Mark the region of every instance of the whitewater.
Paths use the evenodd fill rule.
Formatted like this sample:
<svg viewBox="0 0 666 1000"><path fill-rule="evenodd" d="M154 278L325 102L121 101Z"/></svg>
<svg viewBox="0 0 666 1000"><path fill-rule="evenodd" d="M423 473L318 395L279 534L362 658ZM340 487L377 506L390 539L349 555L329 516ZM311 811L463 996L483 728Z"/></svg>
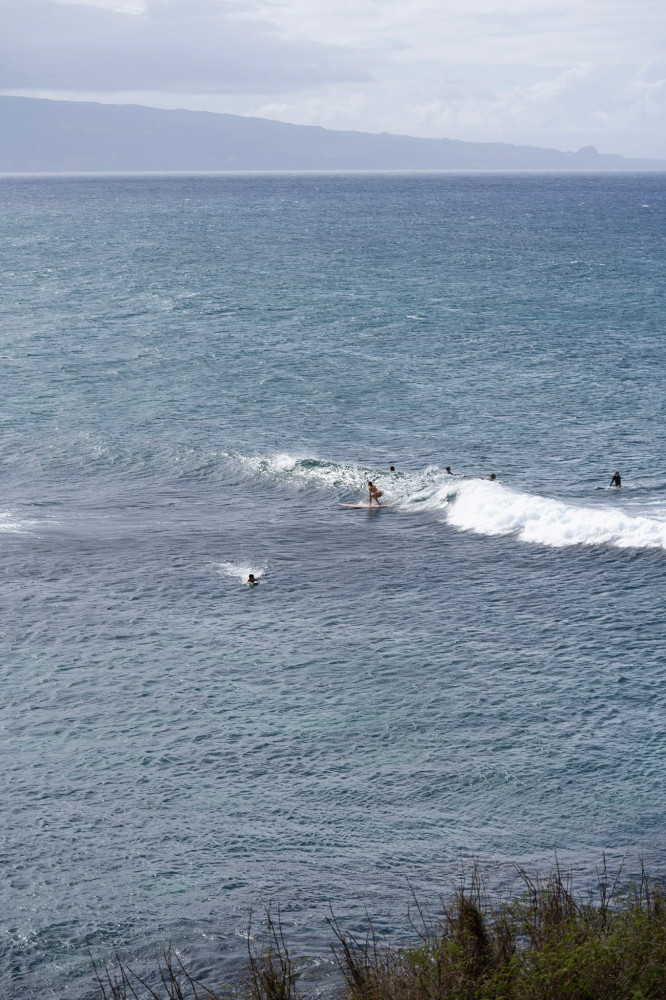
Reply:
<svg viewBox="0 0 666 1000"><path fill-rule="evenodd" d="M405 513L427 511L440 514L443 521L459 529L485 535L512 535L519 541L552 547L609 545L621 548L666 549L666 506L656 511L651 497L642 503L634 497L642 492L638 484L627 502L619 509L619 491L609 487L606 501L593 507L515 490L497 480L446 473L433 465L419 473L394 473L351 465L340 465L310 458L298 459L282 453L274 456L236 457L240 467L302 490L314 485L322 491L322 496L339 496L340 502L365 498L369 478L383 488L382 506Z"/></svg>
<svg viewBox="0 0 666 1000"><path fill-rule="evenodd" d="M666 707L666 302L663 271L666 182L663 175L330 175L1 177L0 324L5 379L1 406L0 595L3 881L0 915L0 994L10 1000L93 1000L99 996L89 959L112 962L116 952L147 975L169 942L206 983L228 982L244 967L248 914L277 903L308 994L328 998L335 987L327 914L362 934L367 910L380 934L405 939L411 886L432 907L463 866L477 858L490 884L509 891L516 865L544 871L557 857L583 887L602 860L659 873L664 864ZM340 505L367 501L368 478L382 490L382 510L353 510ZM623 489L608 488L616 469Z"/></svg>

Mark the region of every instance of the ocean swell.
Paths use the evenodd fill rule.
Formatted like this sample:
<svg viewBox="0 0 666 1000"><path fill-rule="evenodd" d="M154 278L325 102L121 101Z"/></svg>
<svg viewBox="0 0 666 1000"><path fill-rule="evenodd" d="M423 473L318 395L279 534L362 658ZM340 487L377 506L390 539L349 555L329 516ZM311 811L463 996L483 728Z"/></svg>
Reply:
<svg viewBox="0 0 666 1000"><path fill-rule="evenodd" d="M499 481L445 475L436 465L419 472L399 472L394 474L353 464L341 464L310 458L296 458L283 454L241 459L246 471L253 475L288 481L297 490L314 487L329 490L340 501L359 501L367 499L366 482L369 477L383 490L383 504L405 512L429 511L442 513L442 519L457 529L490 536L511 535L523 542L558 548L577 545L666 550L666 511L661 504L649 508L649 515L640 510L618 509L617 501L624 499L609 492L607 502L596 506L589 506L512 489Z"/></svg>

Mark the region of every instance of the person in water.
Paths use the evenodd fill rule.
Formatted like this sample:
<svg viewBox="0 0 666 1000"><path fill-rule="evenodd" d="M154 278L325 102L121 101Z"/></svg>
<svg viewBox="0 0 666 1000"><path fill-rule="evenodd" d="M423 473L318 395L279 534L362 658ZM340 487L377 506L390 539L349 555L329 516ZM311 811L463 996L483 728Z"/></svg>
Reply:
<svg viewBox="0 0 666 1000"><path fill-rule="evenodd" d="M369 501L369 506L373 506L372 505L373 498L375 500L378 506L381 506L379 499L382 495L382 491L381 491L370 481L368 481Z"/></svg>
<svg viewBox="0 0 666 1000"><path fill-rule="evenodd" d="M451 476L455 475L453 474L450 466L446 466L445 471L446 474L450 476Z"/></svg>
<svg viewBox="0 0 666 1000"><path fill-rule="evenodd" d="M622 488L620 472L616 470L613 475L610 485L611 487Z"/></svg>
<svg viewBox="0 0 666 1000"><path fill-rule="evenodd" d="M391 464L389 472L394 473L396 471L394 466L392 465Z"/></svg>
<svg viewBox="0 0 666 1000"><path fill-rule="evenodd" d="M488 476L482 477L484 480L491 481L495 481L496 479L496 474L493 473Z"/></svg>
<svg viewBox="0 0 666 1000"><path fill-rule="evenodd" d="M258 585L260 581L255 577L253 573L250 573L247 581L247 585L252 586Z"/></svg>

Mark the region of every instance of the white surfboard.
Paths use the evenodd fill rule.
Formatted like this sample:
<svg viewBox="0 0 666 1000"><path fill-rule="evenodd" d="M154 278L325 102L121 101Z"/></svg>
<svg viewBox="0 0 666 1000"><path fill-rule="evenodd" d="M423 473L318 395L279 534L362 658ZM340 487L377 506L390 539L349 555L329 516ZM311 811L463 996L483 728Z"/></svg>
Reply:
<svg viewBox="0 0 666 1000"><path fill-rule="evenodd" d="M386 507L388 505L381 505L362 503L358 503L354 504L350 503L340 503L340 506L348 508L365 509L381 509Z"/></svg>

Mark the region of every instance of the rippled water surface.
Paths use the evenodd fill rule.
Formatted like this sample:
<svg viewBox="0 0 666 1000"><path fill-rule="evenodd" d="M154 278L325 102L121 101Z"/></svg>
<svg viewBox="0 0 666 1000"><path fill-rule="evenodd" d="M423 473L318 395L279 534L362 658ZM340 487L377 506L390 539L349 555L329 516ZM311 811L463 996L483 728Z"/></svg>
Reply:
<svg viewBox="0 0 666 1000"><path fill-rule="evenodd" d="M277 900L316 990L329 983L327 905L352 926L367 906L382 930L403 934L409 882L424 894L438 891L466 859L479 858L495 879L516 863L546 868L557 854L584 877L606 856L661 865L664 853L666 486L664 291L665 176L315 176L2 178L0 325L4 363L1 438L3 853L1 992L12 999L96 997L88 951L104 962L116 949L144 969L170 940L204 977L233 974L243 962L248 911ZM384 510L341 508L364 499L368 477L383 491ZM623 490L607 489L615 468L622 472ZM243 585L249 571L262 579L255 589Z"/></svg>

